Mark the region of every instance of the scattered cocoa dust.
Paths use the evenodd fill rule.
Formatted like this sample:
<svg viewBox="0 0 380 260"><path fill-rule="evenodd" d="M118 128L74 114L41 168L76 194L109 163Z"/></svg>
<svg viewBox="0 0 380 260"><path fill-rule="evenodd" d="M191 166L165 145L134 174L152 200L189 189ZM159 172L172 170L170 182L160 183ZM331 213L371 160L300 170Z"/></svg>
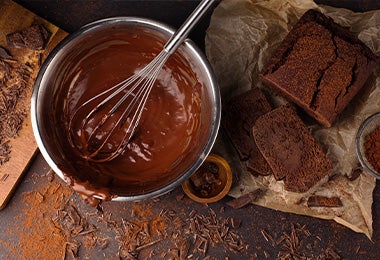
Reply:
<svg viewBox="0 0 380 260"><path fill-rule="evenodd" d="M52 208L59 209L67 200L71 195L72 191L68 186L57 183L50 183L38 191L27 192L22 194L22 201L26 206L17 218L21 218L20 223L15 229L9 229L7 232L20 238L18 243L14 244L10 242L4 242L4 246L9 249L12 254L20 259L62 259L65 253L65 249L66 237L62 230L61 224L53 221Z"/></svg>

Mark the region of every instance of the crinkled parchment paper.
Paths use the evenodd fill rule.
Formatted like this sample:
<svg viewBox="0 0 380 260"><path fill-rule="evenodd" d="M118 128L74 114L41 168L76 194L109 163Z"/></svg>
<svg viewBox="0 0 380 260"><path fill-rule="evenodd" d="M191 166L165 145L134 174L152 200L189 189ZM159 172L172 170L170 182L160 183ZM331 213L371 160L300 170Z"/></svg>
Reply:
<svg viewBox="0 0 380 260"><path fill-rule="evenodd" d="M256 177L247 172L226 138L223 138L222 130L214 149L227 158L235 172L239 174L239 179L229 194L235 198L258 188L268 189L266 195L255 203L262 206L278 210L333 220L346 226L357 232L361 232L371 238L372 232L372 213L371 208L373 200L372 194L375 186L375 179L366 173L362 174L355 181L349 181L347 175L351 174L352 169L359 165L355 154L354 139L357 128L363 119L375 112L380 111L380 69L378 65L376 72L360 93L331 128L325 129L309 120L308 124L313 135L317 139L334 163L333 177L327 182L320 184L303 194L288 192L283 189L283 182L274 180L273 176L261 177ZM265 89L259 79L258 74L273 52L302 14L309 9L318 9L342 25L347 27L378 55L380 55L380 10L363 13L355 13L348 10L316 5L313 1L305 0L272 0L266 1L232 0L223 0L213 13L206 37L206 54L216 74L222 94L222 102L233 96L246 91L254 85ZM307 197L311 195L336 196L340 197L343 203L343 207L335 208L309 208L306 204ZM270 92L272 103L280 99Z"/></svg>

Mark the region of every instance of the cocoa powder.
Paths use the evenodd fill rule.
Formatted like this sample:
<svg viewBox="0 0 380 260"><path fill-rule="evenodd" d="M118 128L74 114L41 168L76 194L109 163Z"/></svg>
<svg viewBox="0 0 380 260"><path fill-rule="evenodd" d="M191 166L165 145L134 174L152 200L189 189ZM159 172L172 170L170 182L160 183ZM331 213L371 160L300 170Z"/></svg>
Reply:
<svg viewBox="0 0 380 260"><path fill-rule="evenodd" d="M22 193L22 203L28 206L23 208L22 211L18 216L19 225L8 228L7 232L13 236L18 237L18 242L10 241L4 241L4 247L8 249L17 259L61 259L65 255L66 237L60 223L53 221L54 216L52 208L58 210L67 200L71 195L72 191L68 186L58 183L49 183L41 189Z"/></svg>
<svg viewBox="0 0 380 260"><path fill-rule="evenodd" d="M365 149L365 155L369 163L370 163L374 170L376 170L379 174L380 172L380 127L379 125L376 129L371 132L365 137L365 141L364 145Z"/></svg>

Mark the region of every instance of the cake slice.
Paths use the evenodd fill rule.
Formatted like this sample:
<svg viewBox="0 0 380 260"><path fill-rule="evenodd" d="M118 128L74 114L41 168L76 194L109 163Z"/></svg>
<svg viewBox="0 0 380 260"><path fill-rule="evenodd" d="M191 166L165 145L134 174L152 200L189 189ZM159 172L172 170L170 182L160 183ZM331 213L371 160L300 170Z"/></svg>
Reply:
<svg viewBox="0 0 380 260"><path fill-rule="evenodd" d="M254 88L249 91L240 95L234 97L223 107L222 124L225 129L227 134L231 140L241 160L248 160L248 170L254 174L267 175L272 173L271 169L266 161L258 150L254 140L251 135L251 130L256 120L262 115L270 111L271 107L262 91L258 88Z"/></svg>
<svg viewBox="0 0 380 260"><path fill-rule="evenodd" d="M258 118L252 130L254 138L258 148L270 166L276 179L284 181L284 186L286 190L294 192L305 192L325 177L329 175L332 169L332 162L325 154L320 146L313 137L306 126L292 107L286 105L275 109L268 113Z"/></svg>
<svg viewBox="0 0 380 260"><path fill-rule="evenodd" d="M378 62L378 58L368 47L345 28L336 23L330 18L315 10L309 10L304 14L282 42L260 74L263 83L289 100L295 103L324 126L329 128L339 115L363 86L375 68Z"/></svg>

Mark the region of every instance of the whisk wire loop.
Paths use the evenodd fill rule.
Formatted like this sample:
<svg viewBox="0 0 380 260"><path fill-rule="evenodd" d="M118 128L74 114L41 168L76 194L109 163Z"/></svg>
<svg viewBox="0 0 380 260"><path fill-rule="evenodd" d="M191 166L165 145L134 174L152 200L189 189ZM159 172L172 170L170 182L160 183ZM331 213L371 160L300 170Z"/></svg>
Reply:
<svg viewBox="0 0 380 260"><path fill-rule="evenodd" d="M69 142L79 149L81 157L93 162L105 162L110 161L118 157L122 153L134 134L139 123L150 93L162 68L169 57L180 45L186 38L190 31L215 0L202 0L201 2L176 33L173 34L160 53L145 67L128 78L89 99L76 109L69 122ZM87 113L80 123L79 129L73 126L76 121L83 113ZM118 136L122 133L122 138L115 138L117 141L116 145L112 144L112 137ZM73 129L79 130L79 136L75 137ZM111 120L112 117L118 117L114 120Z"/></svg>

